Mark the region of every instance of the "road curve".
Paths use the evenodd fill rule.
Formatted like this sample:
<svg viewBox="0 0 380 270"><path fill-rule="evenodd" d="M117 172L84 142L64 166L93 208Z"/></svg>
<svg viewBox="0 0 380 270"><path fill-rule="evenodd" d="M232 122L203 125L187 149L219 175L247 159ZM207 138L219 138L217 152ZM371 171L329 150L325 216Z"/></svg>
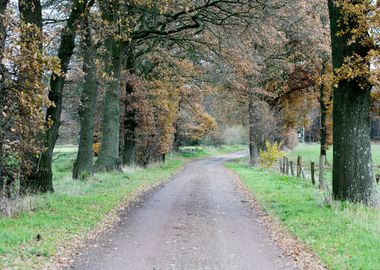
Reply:
<svg viewBox="0 0 380 270"><path fill-rule="evenodd" d="M272 241L265 230L259 223L256 215L247 204L234 178L234 174L224 168L223 164L227 161L243 155L241 153L194 161L189 164L166 185L146 197L144 201L138 204L131 210L121 216L122 220L117 228L94 243L82 255L78 257L69 269L86 270L204 270L230 270L234 269L247 270L292 269L290 260L281 256L281 251Z"/></svg>

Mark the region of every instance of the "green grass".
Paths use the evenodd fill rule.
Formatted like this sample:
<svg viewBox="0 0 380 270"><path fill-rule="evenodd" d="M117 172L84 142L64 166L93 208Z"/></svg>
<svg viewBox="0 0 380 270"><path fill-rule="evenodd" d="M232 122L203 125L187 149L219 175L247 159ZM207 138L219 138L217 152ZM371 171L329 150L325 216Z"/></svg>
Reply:
<svg viewBox="0 0 380 270"><path fill-rule="evenodd" d="M222 154L226 154L236 152L247 150L248 152L248 146L246 145L223 145L217 148L213 147L209 147L207 148L209 153L209 155L213 156Z"/></svg>
<svg viewBox="0 0 380 270"><path fill-rule="evenodd" d="M225 165L240 175L241 179L259 202L270 215L278 217L291 232L309 246L321 259L331 269L343 270L348 269L362 269L375 270L380 269L380 211L362 206L336 202L329 204L325 203L324 195L308 182L292 177L284 176L253 168L237 163L229 163Z"/></svg>
<svg viewBox="0 0 380 270"><path fill-rule="evenodd" d="M300 144L294 149L285 153L288 158L296 163L297 157L300 156L302 157L302 165L305 170L306 174L308 175L307 178L310 178L310 172L311 162L315 162L317 178L318 178L319 170L318 165L319 163L320 145L316 143L309 144ZM372 151L372 157L374 166L374 170L375 174L380 174L380 143L372 143L371 149ZM326 177L327 181L331 186L332 177L332 173L333 153L332 146L327 152L327 158L328 164L326 167ZM379 188L380 191L380 185Z"/></svg>
<svg viewBox="0 0 380 270"><path fill-rule="evenodd" d="M0 269L41 269L55 255L59 252L60 247L69 245L74 239L83 237L96 228L106 218L107 214L124 202L131 200L138 191L145 191L167 179L185 165L187 159L178 154L169 156L166 164L153 166L146 169L138 168L128 168L123 172L99 174L86 181L75 181L71 179L71 173L76 154L76 147L60 147L55 150L53 166L55 193L41 196L35 196L33 205L36 207L36 211L21 214L15 218L0 218ZM232 146L219 149L205 148L196 157L201 157L237 151L242 147ZM42 240L37 242L36 236L41 234Z"/></svg>
<svg viewBox="0 0 380 270"><path fill-rule="evenodd" d="M219 147L207 146L194 146L180 147L179 152L178 154L183 157L190 158L200 158L213 156L218 155L231 153L246 150L248 149L248 146L244 145L223 145Z"/></svg>
<svg viewBox="0 0 380 270"><path fill-rule="evenodd" d="M288 157L295 161L297 158L297 156L301 156L303 160L304 163L310 164L311 161L316 162L317 165L319 161L320 149L320 145L316 143L313 143L309 144L299 144L294 150L286 152ZM372 156L373 162L376 166L380 166L380 144L378 143L372 143L371 148L372 146ZM332 162L333 151L331 146L331 148L327 151L327 161Z"/></svg>

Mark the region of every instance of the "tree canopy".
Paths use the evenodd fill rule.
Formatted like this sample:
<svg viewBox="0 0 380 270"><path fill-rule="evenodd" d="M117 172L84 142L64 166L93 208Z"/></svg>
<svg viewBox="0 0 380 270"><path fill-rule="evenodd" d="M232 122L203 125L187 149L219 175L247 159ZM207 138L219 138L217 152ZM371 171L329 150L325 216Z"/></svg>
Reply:
<svg viewBox="0 0 380 270"><path fill-rule="evenodd" d="M291 147L297 142L297 132L319 124L317 134L321 141L321 156L334 142L334 198L371 203L377 195L368 193L368 189L373 187L373 172L370 163L369 132L370 116L374 116L378 110L378 45L379 7L370 0L351 1L347 0L329 1L243 0L239 1L221 0L130 0L74 0L70 1L56 0L11 1L1 0L0 5L0 106L0 188L8 193L11 186L19 182L21 192L53 192L52 158L55 146L65 123L62 119L68 113L76 116L77 128L75 140L79 146L73 173L74 179L83 178L96 172L120 170L122 166L134 164L146 166L153 162L165 162L165 155L185 145L209 144L220 145L227 134L246 133L239 136L250 144L251 164L256 165L260 151L265 150L267 142L283 142L283 147ZM339 173L348 165L359 174L353 172ZM355 159L345 160L343 151L349 152ZM360 158L362 169L347 164L358 164ZM357 197L359 184L362 196ZM233 127L240 131L231 133ZM355 148L359 141L364 144ZM348 178L358 179L351 183Z"/></svg>

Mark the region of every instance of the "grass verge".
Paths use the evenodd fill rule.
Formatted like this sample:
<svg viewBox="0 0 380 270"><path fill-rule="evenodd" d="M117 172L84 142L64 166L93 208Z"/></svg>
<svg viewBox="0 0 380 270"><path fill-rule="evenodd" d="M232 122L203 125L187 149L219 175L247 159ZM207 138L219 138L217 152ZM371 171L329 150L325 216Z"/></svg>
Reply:
<svg viewBox="0 0 380 270"><path fill-rule="evenodd" d="M208 146L194 146L180 147L180 148L177 154L182 157L189 158L201 158L214 156L218 155L225 154L246 150L249 148L245 145L223 145L218 147Z"/></svg>
<svg viewBox="0 0 380 270"><path fill-rule="evenodd" d="M310 179L311 162L314 162L316 167L315 168L316 178L318 181L319 169L319 162L320 148L320 144L314 143L308 143L306 144L300 144L294 149L285 153L287 157L291 160L296 164L297 157L300 156L302 157L302 165L304 169L308 179ZM380 143L371 143L372 158L374 167L374 174L380 174ZM331 146L327 152L327 156L328 164L325 168L325 176L327 184L331 186L332 180L333 147ZM380 184L378 188L380 192Z"/></svg>
<svg viewBox="0 0 380 270"><path fill-rule="evenodd" d="M0 218L0 269L45 269L49 263L54 263L54 259L57 255L61 255L61 247L73 245L79 239L84 238L105 221L110 213L124 203L135 199L136 194L146 191L166 180L183 167L187 160L193 158L234 152L242 149L242 147L231 146L218 149L204 148L201 153L185 158L178 153L168 157L166 164L157 164L146 169L138 168L128 168L121 172L98 174L86 181L74 181L71 177L72 168L76 155L76 148L70 147L63 147L56 149L53 164L55 193L33 197L31 209L36 211L25 212L13 218Z"/></svg>
<svg viewBox="0 0 380 270"><path fill-rule="evenodd" d="M263 170L250 168L246 165L235 162L226 164L226 166L238 174L243 182L256 199L271 216L278 218L294 235L300 239L331 269L343 270L348 269L366 269L370 270L380 269L380 214L378 210L366 208L362 206L336 202L326 204L323 193L307 182L297 178L275 174Z"/></svg>

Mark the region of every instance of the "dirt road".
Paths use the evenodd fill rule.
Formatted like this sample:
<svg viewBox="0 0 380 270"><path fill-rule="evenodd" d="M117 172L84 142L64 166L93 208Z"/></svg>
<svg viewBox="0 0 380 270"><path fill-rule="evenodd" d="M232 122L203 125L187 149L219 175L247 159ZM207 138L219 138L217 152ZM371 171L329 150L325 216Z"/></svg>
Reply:
<svg viewBox="0 0 380 270"><path fill-rule="evenodd" d="M191 163L170 182L152 194L146 197L144 201L122 216L122 222L116 230L100 239L80 257L70 269L85 270L188 270L199 270L204 269L221 270L240 269L245 270L292 269L290 261L281 256L281 252L268 237L268 233L260 225L255 214L246 203L232 173L223 167L223 163L242 154L235 154L222 157L199 160Z"/></svg>

